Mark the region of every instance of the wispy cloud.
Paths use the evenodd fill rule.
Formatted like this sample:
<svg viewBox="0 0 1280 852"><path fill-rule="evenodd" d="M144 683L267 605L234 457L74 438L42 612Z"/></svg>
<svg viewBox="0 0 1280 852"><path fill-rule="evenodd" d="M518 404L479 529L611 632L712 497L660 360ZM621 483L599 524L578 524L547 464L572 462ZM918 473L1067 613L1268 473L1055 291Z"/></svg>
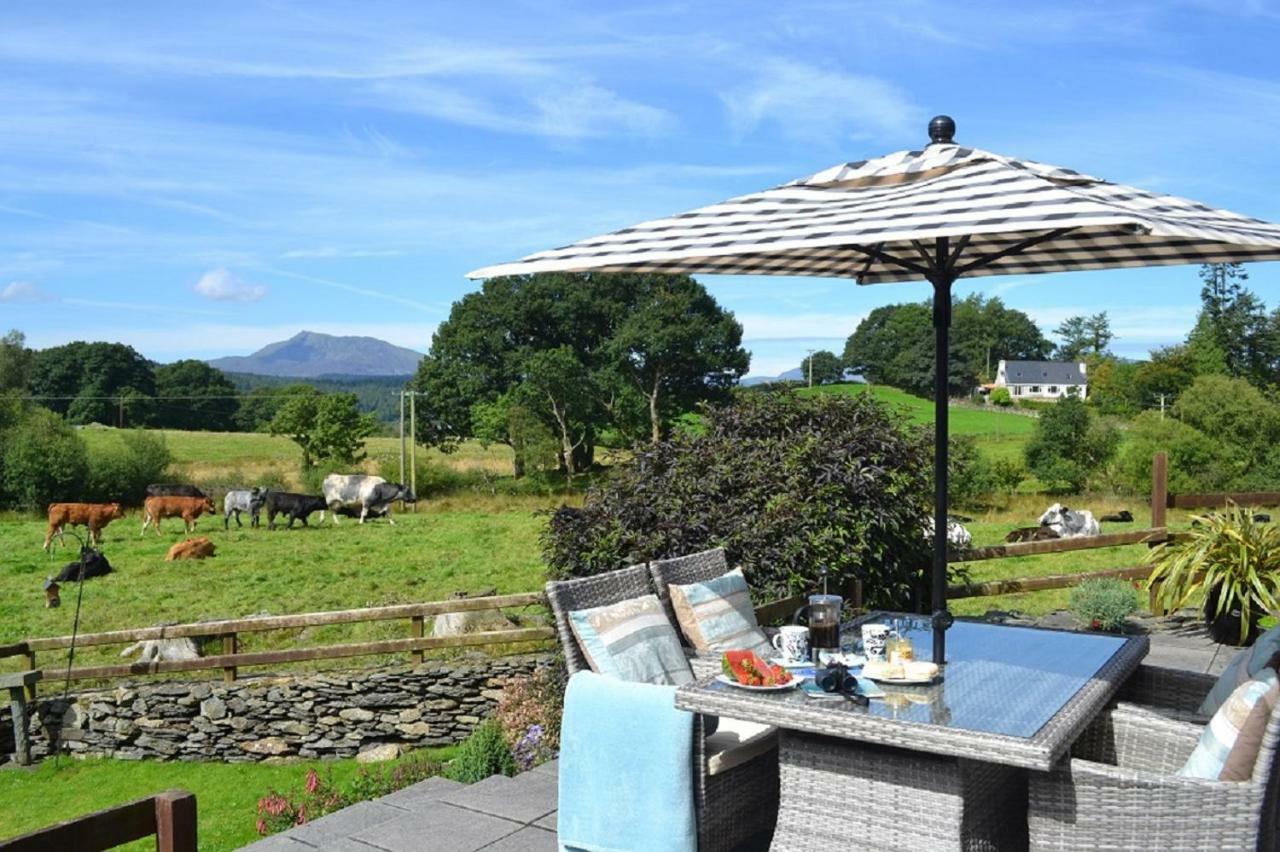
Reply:
<svg viewBox="0 0 1280 852"><path fill-rule="evenodd" d="M208 299L216 301L252 302L259 301L267 295L266 286L246 282L225 268L215 268L203 274L192 288L194 292Z"/></svg>
<svg viewBox="0 0 1280 852"><path fill-rule="evenodd" d="M13 281L4 286L0 291L0 302L15 303L34 303L54 300L53 296L44 292L35 283L28 281Z"/></svg>
<svg viewBox="0 0 1280 852"><path fill-rule="evenodd" d="M354 285L330 279L268 267L263 267L264 271L274 275L319 285L328 288L342 291L360 296L398 304L425 312L438 313L442 312L442 306L429 304L373 289Z"/></svg>

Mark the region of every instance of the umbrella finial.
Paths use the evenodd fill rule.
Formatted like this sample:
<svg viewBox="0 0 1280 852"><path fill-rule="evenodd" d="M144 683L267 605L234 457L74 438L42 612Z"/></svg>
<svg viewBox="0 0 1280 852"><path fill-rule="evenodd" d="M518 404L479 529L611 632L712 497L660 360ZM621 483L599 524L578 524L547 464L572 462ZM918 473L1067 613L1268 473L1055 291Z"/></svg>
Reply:
<svg viewBox="0 0 1280 852"><path fill-rule="evenodd" d="M937 115L929 122L928 131L932 144L952 144L955 131L955 121L948 115Z"/></svg>

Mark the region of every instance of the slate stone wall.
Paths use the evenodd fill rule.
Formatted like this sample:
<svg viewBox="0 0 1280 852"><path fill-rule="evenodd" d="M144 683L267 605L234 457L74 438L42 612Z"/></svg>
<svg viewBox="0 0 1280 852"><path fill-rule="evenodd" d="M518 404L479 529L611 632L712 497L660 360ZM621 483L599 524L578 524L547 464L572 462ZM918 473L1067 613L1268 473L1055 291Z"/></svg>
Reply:
<svg viewBox="0 0 1280 852"><path fill-rule="evenodd" d="M133 759L249 761L293 757L311 758L346 757L389 743L416 746L448 745L463 740L495 707L505 681L551 662L550 656L520 656L351 672L330 672L291 677L249 677L228 685L218 681L180 682L142 681L105 690L74 694L66 703L56 696L52 682L41 684L44 693L30 709L33 757L44 758L62 744L74 755ZM0 714L0 761L13 751L12 726L7 707Z"/></svg>

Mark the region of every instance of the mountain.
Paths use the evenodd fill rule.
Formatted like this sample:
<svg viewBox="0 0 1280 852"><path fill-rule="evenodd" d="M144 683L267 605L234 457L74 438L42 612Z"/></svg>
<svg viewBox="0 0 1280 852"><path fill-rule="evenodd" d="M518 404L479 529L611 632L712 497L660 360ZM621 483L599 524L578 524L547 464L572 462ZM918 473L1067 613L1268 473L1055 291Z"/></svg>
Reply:
<svg viewBox="0 0 1280 852"><path fill-rule="evenodd" d="M762 376L758 375L745 377L739 383L744 386L750 386L759 384L783 382L789 381L798 382L804 381L805 377L801 368L794 368L776 376Z"/></svg>
<svg viewBox="0 0 1280 852"><path fill-rule="evenodd" d="M353 376L403 376L414 374L423 355L413 350L396 346L376 338L351 336L336 336L306 331L302 331L290 339L270 344L248 356L230 356L207 361L210 365L224 371L272 376L284 376L310 378L328 375Z"/></svg>

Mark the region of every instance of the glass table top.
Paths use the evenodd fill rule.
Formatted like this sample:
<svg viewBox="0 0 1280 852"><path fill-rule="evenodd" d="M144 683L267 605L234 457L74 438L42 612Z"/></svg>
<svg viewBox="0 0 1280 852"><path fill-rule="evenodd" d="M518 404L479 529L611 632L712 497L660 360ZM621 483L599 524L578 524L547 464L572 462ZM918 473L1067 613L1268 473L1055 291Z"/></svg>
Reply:
<svg viewBox="0 0 1280 852"><path fill-rule="evenodd" d="M887 695L864 708L842 699L808 697L798 690L758 695L759 699L809 707L820 705L834 712L869 714L885 718L1016 737L1033 737L1054 715L1058 713L1129 640L1124 637L957 621L947 633L947 660L941 682L927 686L880 685ZM920 659L927 659L933 644L928 618L918 617L911 620L906 631ZM714 682L706 688L741 693L735 686ZM851 640L858 629L857 625L846 630L845 641ZM863 619L861 623L887 622L892 617Z"/></svg>

